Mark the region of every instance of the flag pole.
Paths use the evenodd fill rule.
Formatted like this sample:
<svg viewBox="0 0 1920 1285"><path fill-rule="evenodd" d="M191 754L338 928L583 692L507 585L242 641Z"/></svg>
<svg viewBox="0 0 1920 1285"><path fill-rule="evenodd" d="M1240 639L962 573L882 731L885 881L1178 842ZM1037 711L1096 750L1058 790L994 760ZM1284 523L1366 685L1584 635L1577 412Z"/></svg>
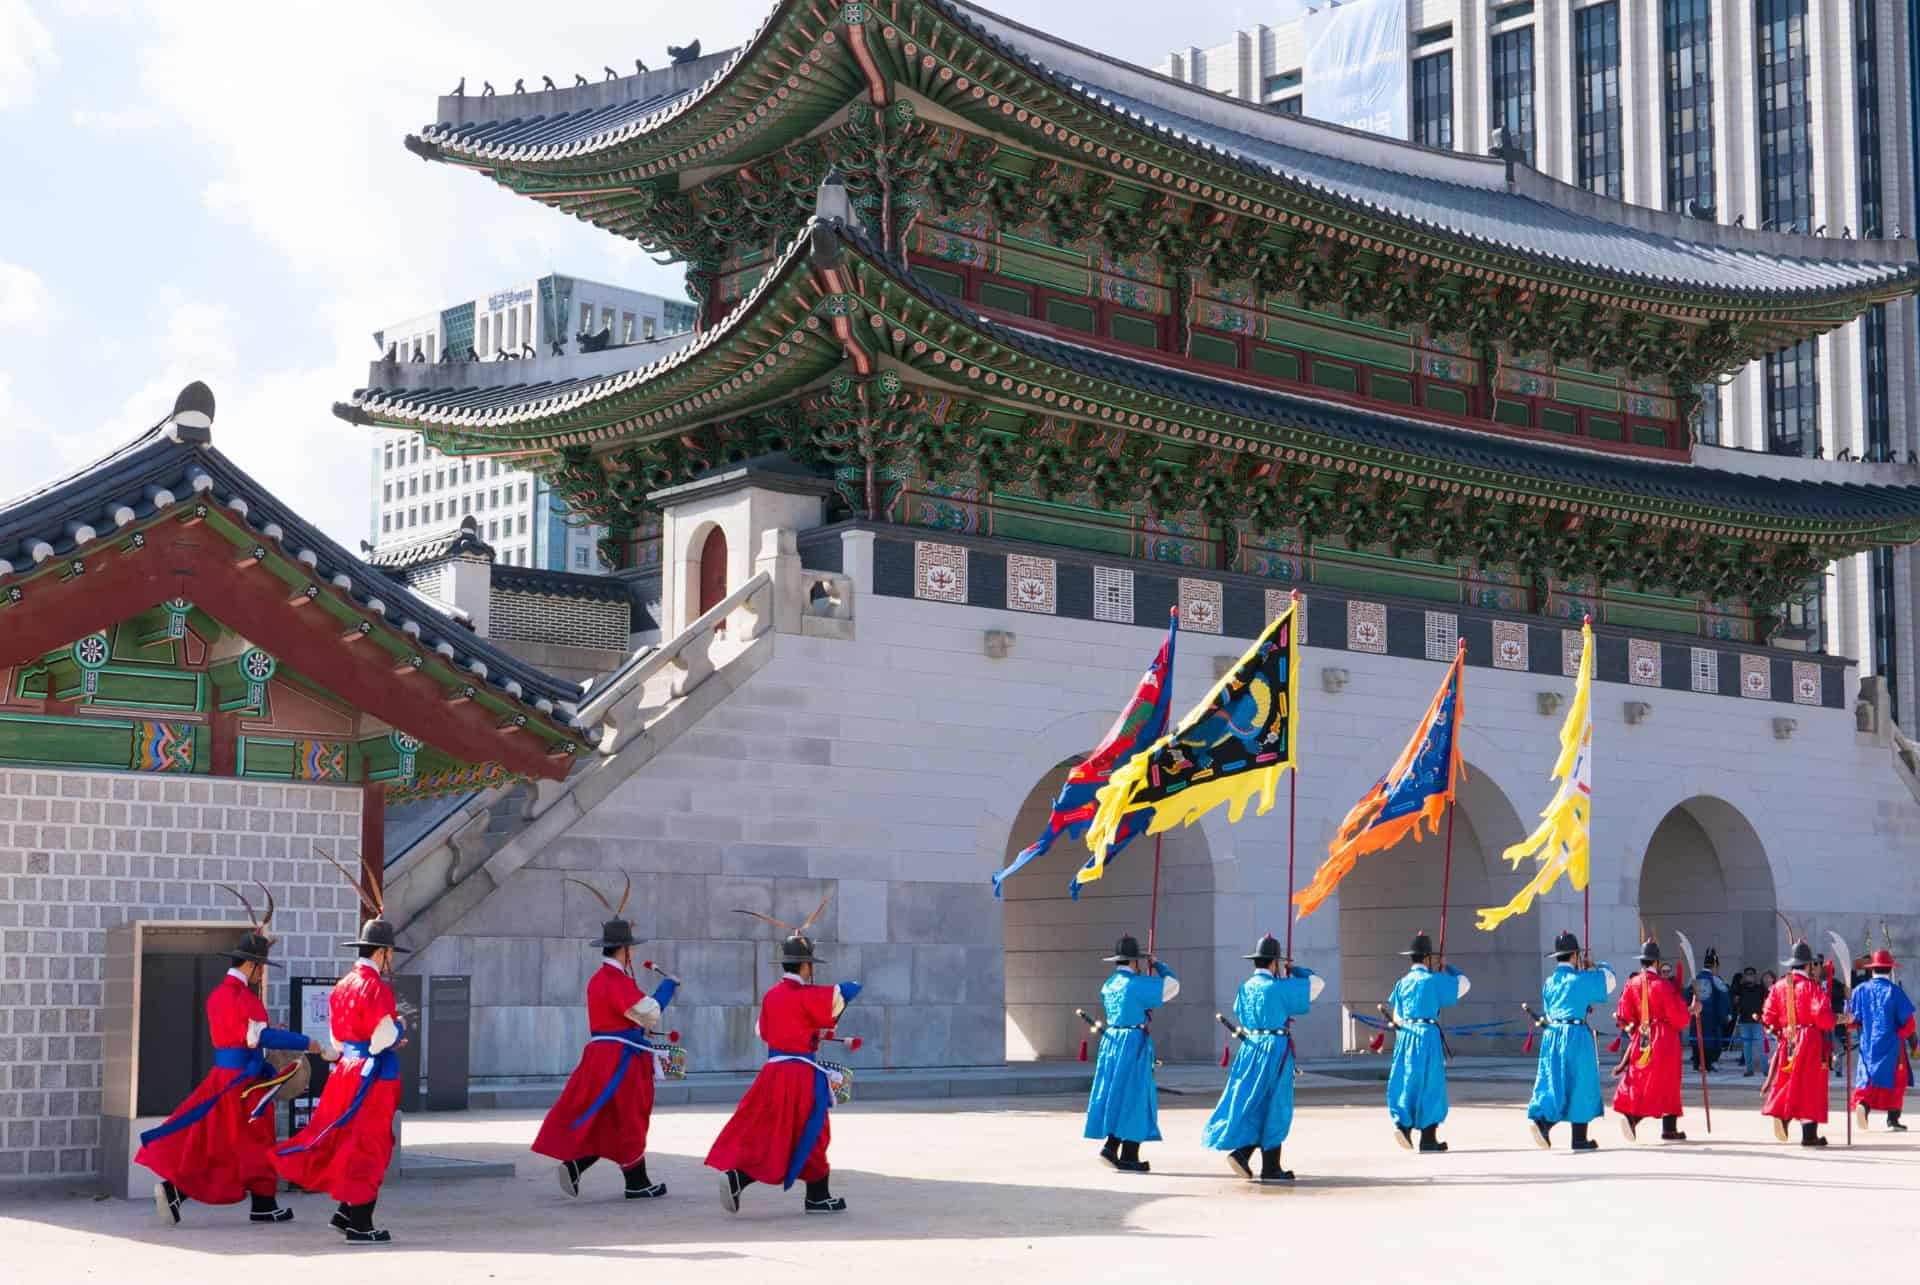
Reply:
<svg viewBox="0 0 1920 1285"><path fill-rule="evenodd" d="M1155 941L1157 922L1157 906L1160 881L1162 836L1155 835L1155 850L1150 907L1150 916L1147 949L1147 955L1150 960L1155 958Z"/></svg>
<svg viewBox="0 0 1920 1285"><path fill-rule="evenodd" d="M1447 828L1443 866L1443 881L1440 905L1439 936L1439 956L1441 963L1445 963L1452 849L1453 845L1454 817L1457 807L1458 772L1456 763L1449 763L1449 775L1450 791L1447 802ZM1460 706L1463 696L1464 666L1456 681L1454 696L1455 705L1454 718L1457 726L1462 713ZM1464 656L1467 645L1465 638L1458 640L1458 654ZM1457 756L1457 739L1451 751Z"/></svg>
<svg viewBox="0 0 1920 1285"><path fill-rule="evenodd" d="M1295 887L1295 841L1297 808L1298 753L1297 752L1297 723L1289 732L1290 747L1295 760L1288 770L1289 788L1288 876L1286 908L1287 937L1285 947L1288 975L1292 975L1292 947L1294 923L1298 916L1292 912ZM1301 604L1301 594L1297 588L1290 592L1290 612L1294 615L1290 630L1289 646L1296 658L1298 654L1299 611ZM1289 674L1290 680L1298 676Z"/></svg>
<svg viewBox="0 0 1920 1285"><path fill-rule="evenodd" d="M1590 960L1592 949L1590 918L1592 871L1592 860L1591 821L1589 812L1588 827L1588 868L1586 885L1583 889L1583 922L1582 941ZM1586 660L1585 648L1590 648L1592 644L1590 629L1591 617L1590 613L1583 617L1583 630L1588 631L1583 642L1583 667ZM1591 716L1589 713L1589 729L1587 736L1591 737Z"/></svg>

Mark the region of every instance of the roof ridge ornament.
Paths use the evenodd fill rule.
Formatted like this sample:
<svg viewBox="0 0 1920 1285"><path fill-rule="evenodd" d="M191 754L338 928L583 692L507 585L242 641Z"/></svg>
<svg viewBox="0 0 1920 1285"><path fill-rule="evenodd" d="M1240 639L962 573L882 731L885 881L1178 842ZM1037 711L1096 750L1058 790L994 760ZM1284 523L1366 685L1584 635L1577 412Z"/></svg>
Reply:
<svg viewBox="0 0 1920 1285"><path fill-rule="evenodd" d="M183 388L177 396L172 413L160 426L161 434L170 440L192 444L208 444L211 440L211 427L214 417L216 402L211 389L203 382L196 380Z"/></svg>
<svg viewBox="0 0 1920 1285"><path fill-rule="evenodd" d="M1524 166L1530 163L1526 150L1506 127L1502 126L1491 130L1489 155L1505 162L1505 176L1507 184L1513 184L1516 164Z"/></svg>

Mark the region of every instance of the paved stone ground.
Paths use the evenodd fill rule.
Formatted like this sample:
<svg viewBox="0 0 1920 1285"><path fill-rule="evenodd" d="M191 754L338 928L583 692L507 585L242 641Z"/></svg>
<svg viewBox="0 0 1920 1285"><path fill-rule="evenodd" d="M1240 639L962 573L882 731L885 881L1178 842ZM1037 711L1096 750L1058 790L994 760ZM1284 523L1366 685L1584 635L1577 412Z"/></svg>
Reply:
<svg viewBox="0 0 1920 1285"><path fill-rule="evenodd" d="M1920 1135L1866 1134L1818 1155L1772 1142L1753 1084L1716 1079L1713 1139L1679 1146L1625 1145L1609 1119L1598 1154L1539 1153L1524 1140L1520 1090L1507 1083L1461 1084L1445 1157L1410 1156L1392 1145L1376 1085L1319 1084L1305 1096L1286 1159L1301 1175L1294 1189L1249 1189L1196 1143L1211 1098L1163 1095L1164 1143L1147 1148L1156 1171L1142 1178L1114 1174L1095 1162L1073 1099L1036 1097L854 1105L835 1113L835 1188L853 1203L847 1215L803 1217L798 1194L753 1188L739 1216L725 1215L701 1159L725 1112L713 1107L666 1108L656 1117L651 1172L674 1189L664 1202L622 1202L615 1173L593 1171L578 1202L558 1195L550 1166L524 1151L539 1122L536 1112L504 1111L410 1118L408 1144L445 1155L516 1162L515 1179L391 1185L379 1213L400 1239L388 1249L347 1249L323 1224L331 1205L316 1197L293 1197L300 1218L290 1226L250 1227L238 1211L191 1208L182 1228L161 1229L148 1206L64 1193L0 1201L0 1277L25 1281L265 1279L350 1271L355 1282L561 1281L605 1270L676 1282L764 1282L776 1271L855 1281L1101 1280L1179 1282L1261 1274L1481 1282L1547 1278L1640 1280L1714 1261L1724 1277L1753 1278L1838 1270L1869 1275L1896 1270L1893 1255L1920 1227ZM1869 1238L1842 1231L1871 1210ZM1697 1106L1685 1124L1705 1139ZM1790 1218L1794 1240L1770 1232Z"/></svg>

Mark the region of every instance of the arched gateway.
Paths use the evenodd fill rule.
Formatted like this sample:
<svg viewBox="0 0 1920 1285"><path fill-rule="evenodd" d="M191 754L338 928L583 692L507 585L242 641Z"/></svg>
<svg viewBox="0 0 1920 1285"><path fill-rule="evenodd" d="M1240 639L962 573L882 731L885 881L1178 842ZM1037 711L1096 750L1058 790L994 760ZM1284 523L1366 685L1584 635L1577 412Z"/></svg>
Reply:
<svg viewBox="0 0 1920 1285"><path fill-rule="evenodd" d="M1670 942L1673 929L1685 932L1700 952L1716 948L1721 957L1723 978L1748 964L1764 971L1777 965L1780 935L1775 917L1776 891L1765 849L1755 828L1735 806L1712 796L1697 796L1672 807L1652 833L1640 870L1638 907L1648 929Z"/></svg>

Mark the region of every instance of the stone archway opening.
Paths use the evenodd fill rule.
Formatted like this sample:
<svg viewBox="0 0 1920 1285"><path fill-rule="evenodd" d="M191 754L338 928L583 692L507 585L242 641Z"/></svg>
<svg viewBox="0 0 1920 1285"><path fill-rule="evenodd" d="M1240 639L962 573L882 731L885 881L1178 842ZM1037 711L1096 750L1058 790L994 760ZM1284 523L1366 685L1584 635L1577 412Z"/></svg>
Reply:
<svg viewBox="0 0 1920 1285"><path fill-rule="evenodd" d="M1504 903L1527 881L1532 867L1517 872L1500 856L1505 846L1523 837L1527 830L1501 789L1469 763L1457 797L1447 935L1447 958L1473 982L1467 1000L1447 1013L1447 1025L1460 1026L1515 1017L1519 1001L1537 999L1542 968L1533 916L1512 918L1490 933L1475 929L1476 909ZM1373 1018L1409 963L1402 955L1414 933L1425 931L1438 940L1447 821L1441 820L1441 833L1362 857L1338 890L1342 1006L1347 1014ZM1486 1056L1512 1055L1519 1046L1511 1040L1460 1037L1451 1044L1455 1055ZM1372 1031L1349 1022L1347 1036L1350 1046L1365 1045Z"/></svg>
<svg viewBox="0 0 1920 1285"><path fill-rule="evenodd" d="M716 524L707 533L701 545L698 565L696 619L723 601L728 594L728 543L724 530Z"/></svg>
<svg viewBox="0 0 1920 1285"><path fill-rule="evenodd" d="M1003 885L1003 936L1005 952L1006 1060L1073 1060L1085 1031L1073 1009L1098 1014L1099 989L1112 970L1103 960L1121 934L1131 932L1145 944L1151 904L1154 839L1137 839L1112 860L1104 877L1071 899L1068 890L1072 874L1088 855L1083 841L1065 838ZM1213 1020L1214 883L1210 849L1200 828L1184 827L1162 836L1161 879L1155 950L1181 978L1182 992L1175 1002L1155 1015L1153 1029L1157 1055L1165 1061L1198 1061L1218 1056L1217 1028ZM1055 766L1027 794L1004 845L1003 866L1040 834L1074 759Z"/></svg>
<svg viewBox="0 0 1920 1285"><path fill-rule="evenodd" d="M1670 944L1672 929L1684 931L1703 957L1709 948L1718 951L1723 979L1741 968L1778 969L1780 935L1775 915L1776 891L1765 850L1755 829L1734 806L1716 797L1698 796L1672 807L1654 830L1641 865L1638 905L1645 927Z"/></svg>

